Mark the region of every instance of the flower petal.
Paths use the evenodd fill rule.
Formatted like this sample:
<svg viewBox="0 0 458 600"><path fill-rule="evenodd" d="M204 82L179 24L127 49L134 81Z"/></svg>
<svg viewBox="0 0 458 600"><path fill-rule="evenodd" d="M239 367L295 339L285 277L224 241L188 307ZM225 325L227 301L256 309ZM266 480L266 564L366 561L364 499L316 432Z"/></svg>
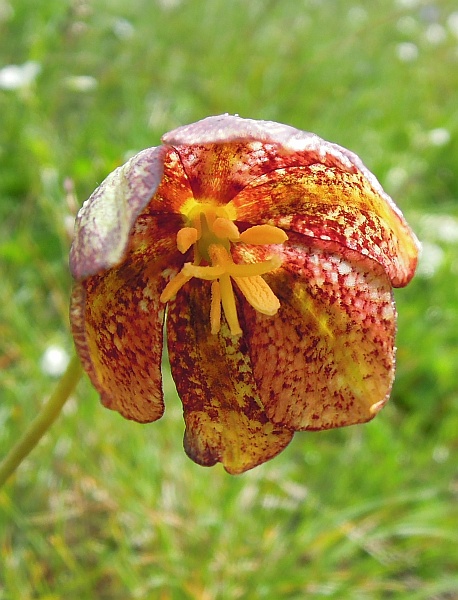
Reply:
<svg viewBox="0 0 458 600"><path fill-rule="evenodd" d="M280 301L280 309L275 317L266 317L245 304L242 326L247 335L254 374L262 401L269 417L275 423L298 430L307 429L318 430L365 422L373 418L388 399L394 375L395 308L392 299L390 282L380 265L348 249L341 255L320 248L315 240L292 234L290 240L283 245L284 261L279 270L264 276L266 280Z"/></svg>
<svg viewBox="0 0 458 600"><path fill-rule="evenodd" d="M200 201L211 200L224 205L249 183L262 175L277 169L297 165L307 165L327 161L327 163L352 172L356 170L355 161L360 162L356 155L336 145L325 141L314 134L302 131L289 126L267 121L259 121L227 115L220 115L206 118L196 123L184 126L166 134L162 138L163 143L174 147L179 155L191 184L195 199Z"/></svg>
<svg viewBox="0 0 458 600"><path fill-rule="evenodd" d="M275 167L324 162L342 165L343 168L350 169L352 165L360 161L355 154L342 147L322 139L316 134L300 130L288 125L270 121L248 119L226 114L222 114L205 118L197 122L180 127L162 136L162 142L167 145L177 146L196 145L216 145L222 144L260 142L265 148L258 144L258 159L256 167L262 172L267 172L273 168L271 163L266 170L262 165L268 160L270 151L272 151L272 160L281 162ZM304 162L309 156L311 162ZM232 170L237 171L237 164Z"/></svg>
<svg viewBox="0 0 458 600"><path fill-rule="evenodd" d="M413 275L417 262L418 242L391 198L385 193L375 177L353 152L324 140L314 134L273 122L253 120L227 115L206 118L196 123L179 128L163 136L162 141L175 147L181 158L195 196L197 200L211 199L222 204L230 202L238 221L254 224L267 223L314 237L331 240L369 256L384 266L395 286L405 286Z"/></svg>
<svg viewBox="0 0 458 600"><path fill-rule="evenodd" d="M186 426L184 444L186 452L197 463L208 467L220 461L229 473L241 473L272 458L288 444L292 437L292 432L269 422L258 396L243 336L232 337L224 320L218 335L211 334L208 324L210 311L210 284L192 280L182 288L175 301L169 303L168 324L169 354L173 377L184 406L184 415Z"/></svg>
<svg viewBox="0 0 458 600"><path fill-rule="evenodd" d="M87 278L75 286L72 298L71 313L71 323L77 351L92 382L101 395L102 403L109 408L120 412L124 417L141 422L155 421L163 414L163 405L160 369L163 343L164 304L159 301L159 297L168 279L180 269L183 258L176 250L175 232L176 220L164 216L148 217L149 222L144 231L138 222L135 238L137 244L121 266ZM147 253L141 253L141 238L149 249Z"/></svg>
<svg viewBox="0 0 458 600"><path fill-rule="evenodd" d="M162 179L160 184L148 207L149 213L172 213L181 214L181 210L186 201L192 198L192 192L191 185L179 155L173 148L168 148L167 153L164 158L164 170Z"/></svg>
<svg viewBox="0 0 458 600"><path fill-rule="evenodd" d="M75 223L75 233L70 255L70 268L74 279L80 280L119 263L123 257L129 240L129 232L137 217L157 190L163 174L163 162L167 149L163 147L145 149L109 175L82 206Z"/></svg>
<svg viewBox="0 0 458 600"><path fill-rule="evenodd" d="M179 157L172 149L163 147L145 149L110 174L83 205L78 215L75 226L75 234L70 256L70 268L74 279L79 280L121 263L128 247L132 228L142 211L147 214L180 213L180 208L192 195L191 189Z"/></svg>
<svg viewBox="0 0 458 600"><path fill-rule="evenodd" d="M405 286L414 274L417 260L418 244L415 237L386 194L375 188L362 172L350 173L319 164L305 167L294 167L274 171L255 180L233 199L232 204L235 208L238 219L250 222L257 220L312 237L333 242L366 255L380 263L386 270L395 286Z"/></svg>

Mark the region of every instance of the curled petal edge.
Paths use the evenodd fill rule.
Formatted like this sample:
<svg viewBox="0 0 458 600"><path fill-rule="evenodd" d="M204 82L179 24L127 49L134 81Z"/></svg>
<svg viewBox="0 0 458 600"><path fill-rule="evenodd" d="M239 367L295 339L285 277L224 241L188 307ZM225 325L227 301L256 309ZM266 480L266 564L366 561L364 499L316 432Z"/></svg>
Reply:
<svg viewBox="0 0 458 600"><path fill-rule="evenodd" d="M401 213L390 197L386 194L378 181L355 153L339 145L325 140L313 133L301 130L288 125L270 121L247 119L227 114L222 114L205 118L197 122L177 128L163 135L161 140L164 144L174 146L204 144L220 144L238 142L251 142L256 141L266 144L272 144L278 146L278 152L288 154L309 153L317 157L314 162L329 166L335 166L352 173L360 170L376 191L380 193L397 213Z"/></svg>
<svg viewBox="0 0 458 600"><path fill-rule="evenodd" d="M107 177L83 205L76 220L74 239L70 253L70 270L74 279L78 281L119 264L124 257L129 241L129 234L137 218L155 193L161 181L164 169L164 158L167 152L167 147L162 146L145 149L111 173Z"/></svg>

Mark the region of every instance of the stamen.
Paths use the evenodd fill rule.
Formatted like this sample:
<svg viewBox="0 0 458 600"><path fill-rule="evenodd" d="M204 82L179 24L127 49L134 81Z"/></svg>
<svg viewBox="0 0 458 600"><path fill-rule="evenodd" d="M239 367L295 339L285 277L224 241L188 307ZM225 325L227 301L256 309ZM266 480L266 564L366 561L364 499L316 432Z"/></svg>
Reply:
<svg viewBox="0 0 458 600"><path fill-rule="evenodd" d="M231 257L227 251L222 245L216 244L210 244L208 248L208 252L213 265L214 262L217 265L225 267L233 262Z"/></svg>
<svg viewBox="0 0 458 600"><path fill-rule="evenodd" d="M276 255L267 260L257 263L251 263L237 264L232 262L226 266L226 270L231 276L248 277L265 274L274 270L281 266L282 260L280 256Z"/></svg>
<svg viewBox="0 0 458 600"><path fill-rule="evenodd" d="M174 297L184 284L192 278L192 275L190 276L185 275L182 270L170 281L168 283L164 289L160 297L160 301L165 303Z"/></svg>
<svg viewBox="0 0 458 600"><path fill-rule="evenodd" d="M234 280L246 299L253 308L259 312L266 315L271 316L275 315L280 307L280 302L264 279L258 275L253 277L234 277Z"/></svg>
<svg viewBox="0 0 458 600"><path fill-rule="evenodd" d="M237 227L233 222L226 218L218 217L213 223L212 228L213 232L217 237L222 239L226 238L233 242L238 240L240 236L239 231Z"/></svg>
<svg viewBox="0 0 458 600"><path fill-rule="evenodd" d="M253 226L241 233L239 240L244 243L256 245L275 244L280 244L285 242L288 238L287 234L280 228L266 224Z"/></svg>
<svg viewBox="0 0 458 600"><path fill-rule="evenodd" d="M215 335L219 332L220 328L221 318L221 291L219 282L216 280L212 282L211 289L211 300L210 315L211 333Z"/></svg>
<svg viewBox="0 0 458 600"><path fill-rule="evenodd" d="M201 266L195 265L191 263L186 263L183 267L182 272L185 276L190 278L194 277L206 280L212 280L216 279L222 275L226 271L225 267L221 265L213 266Z"/></svg>
<svg viewBox="0 0 458 600"><path fill-rule="evenodd" d="M193 227L184 227L178 231L177 236L177 246L179 251L184 254L198 239L198 230Z"/></svg>
<svg viewBox="0 0 458 600"><path fill-rule="evenodd" d="M243 334L239 324L236 307L234 294L230 277L226 272L219 280L220 286L222 304L225 316L231 332L232 336Z"/></svg>

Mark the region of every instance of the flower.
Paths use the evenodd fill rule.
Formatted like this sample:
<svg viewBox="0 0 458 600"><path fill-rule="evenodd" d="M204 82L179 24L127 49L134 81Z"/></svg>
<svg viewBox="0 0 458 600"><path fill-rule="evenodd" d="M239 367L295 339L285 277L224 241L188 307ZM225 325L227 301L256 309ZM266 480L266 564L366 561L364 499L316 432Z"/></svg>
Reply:
<svg viewBox="0 0 458 600"><path fill-rule="evenodd" d="M41 70L41 64L35 61L28 61L21 65L10 64L0 69L0 89L7 90L18 90L25 89L33 83Z"/></svg>
<svg viewBox="0 0 458 600"><path fill-rule="evenodd" d="M394 374L395 310L391 286L403 287L414 276L419 244L397 207L356 155L313 134L275 123L221 114L164 134L161 146L142 151L109 175L83 206L78 216L70 259L71 272L76 281L72 297L71 320L76 347L83 364L104 405L137 422L151 422L161 417L164 409L161 376L164 319L167 305L166 333L171 371L183 404L185 425L184 448L193 461L208 466L221 462L229 473L240 473L270 459L287 446L295 431L324 429L365 422L373 418L388 400Z"/></svg>

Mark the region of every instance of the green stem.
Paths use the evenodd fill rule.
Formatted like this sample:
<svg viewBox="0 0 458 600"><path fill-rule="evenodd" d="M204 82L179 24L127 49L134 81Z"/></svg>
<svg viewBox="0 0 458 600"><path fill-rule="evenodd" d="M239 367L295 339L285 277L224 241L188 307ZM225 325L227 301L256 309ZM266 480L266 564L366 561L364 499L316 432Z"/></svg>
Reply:
<svg viewBox="0 0 458 600"><path fill-rule="evenodd" d="M41 408L39 412L0 464L0 489L14 472L27 455L31 452L59 415L63 406L75 388L82 374L82 370L80 362L75 355L71 360L66 370L53 393L48 400Z"/></svg>

